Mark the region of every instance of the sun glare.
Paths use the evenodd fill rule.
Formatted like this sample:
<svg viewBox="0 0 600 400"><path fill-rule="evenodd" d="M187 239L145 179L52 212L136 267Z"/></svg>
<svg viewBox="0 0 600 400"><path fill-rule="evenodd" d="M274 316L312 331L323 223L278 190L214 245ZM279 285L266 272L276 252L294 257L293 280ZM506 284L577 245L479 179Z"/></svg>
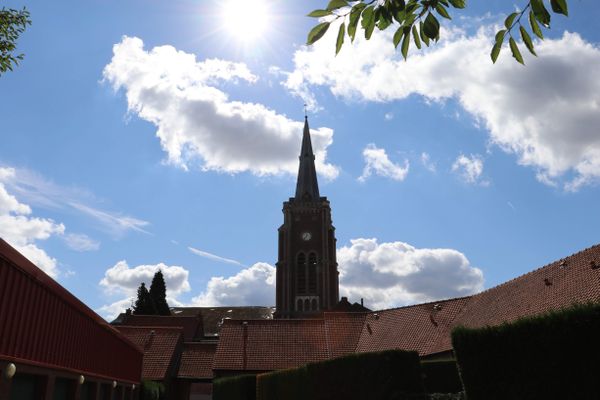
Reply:
<svg viewBox="0 0 600 400"><path fill-rule="evenodd" d="M261 38L267 32L270 21L270 12L264 0L224 0L222 5L221 22L225 30L236 40L243 42L250 42Z"/></svg>

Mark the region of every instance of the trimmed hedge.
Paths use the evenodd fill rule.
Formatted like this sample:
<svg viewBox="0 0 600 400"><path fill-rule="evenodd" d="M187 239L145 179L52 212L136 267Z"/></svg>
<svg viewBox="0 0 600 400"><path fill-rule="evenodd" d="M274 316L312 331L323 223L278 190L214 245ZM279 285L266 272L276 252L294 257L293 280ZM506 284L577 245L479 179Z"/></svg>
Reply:
<svg viewBox="0 0 600 400"><path fill-rule="evenodd" d="M468 400L553 399L600 399L600 313L600 304L585 304L535 317L521 319L509 324L478 329L457 328L452 332L453 345Z"/></svg>
<svg viewBox="0 0 600 400"><path fill-rule="evenodd" d="M442 361L421 361L421 367L424 378L424 384L428 393L460 393L463 389L462 384L458 370L458 364L453 360L446 360Z"/></svg>
<svg viewBox="0 0 600 400"><path fill-rule="evenodd" d="M165 393L165 387L163 383L149 380L145 380L141 382L140 393L140 400L160 400L164 399Z"/></svg>
<svg viewBox="0 0 600 400"><path fill-rule="evenodd" d="M330 400L334 399L355 400L362 400L366 399L383 400L425 399L418 353L393 350L376 353L360 353L308 365L299 368L258 375L257 380L257 400Z"/></svg>
<svg viewBox="0 0 600 400"><path fill-rule="evenodd" d="M256 375L240 375L238 376L221 378L217 379L213 382L213 400L256 400Z"/></svg>

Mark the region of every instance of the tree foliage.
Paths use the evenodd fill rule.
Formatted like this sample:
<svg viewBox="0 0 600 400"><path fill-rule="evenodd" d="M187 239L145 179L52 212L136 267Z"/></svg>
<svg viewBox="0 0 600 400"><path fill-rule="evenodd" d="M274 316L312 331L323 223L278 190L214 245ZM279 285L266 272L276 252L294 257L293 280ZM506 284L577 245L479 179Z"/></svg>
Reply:
<svg viewBox="0 0 600 400"><path fill-rule="evenodd" d="M391 27L396 30L393 36L393 43L396 48L400 45L400 50L405 60L412 42L419 49L439 40L440 36L440 20L450 20L453 9L465 9L467 0L360 0L356 1L338 0L330 0L325 9L316 9L307 15L310 17L321 18L321 22L308 32L307 44L311 45L324 36L333 21L343 19L337 35L335 51L337 56L343 45L346 34L352 43L356 35L359 23L368 41L375 29L384 30ZM551 16L547 5L556 14L568 15L567 0L529 0L521 10L508 15L504 22L504 28L497 32L490 56L495 64L504 43L508 41L512 55L519 63L525 64L516 39L520 38L526 49L537 56L532 39L532 34L541 40L545 39L541 28L550 29Z"/></svg>
<svg viewBox="0 0 600 400"><path fill-rule="evenodd" d="M17 66L24 56L23 54L15 54L16 48L16 43L21 33L23 33L27 26L31 24L30 15L28 11L24 8L21 10L11 9L7 9L3 7L0 11L0 75L8 70L13 71L13 66Z"/></svg>
<svg viewBox="0 0 600 400"><path fill-rule="evenodd" d="M137 291L137 298L133 307L133 314L138 315L155 315L155 309L153 305L152 299L146 287L144 282L142 282L139 287Z"/></svg>
<svg viewBox="0 0 600 400"><path fill-rule="evenodd" d="M155 274L152 281L150 288L149 294L153 304L156 315L171 315L170 310L168 304L166 300L166 286L162 272L159 269Z"/></svg>

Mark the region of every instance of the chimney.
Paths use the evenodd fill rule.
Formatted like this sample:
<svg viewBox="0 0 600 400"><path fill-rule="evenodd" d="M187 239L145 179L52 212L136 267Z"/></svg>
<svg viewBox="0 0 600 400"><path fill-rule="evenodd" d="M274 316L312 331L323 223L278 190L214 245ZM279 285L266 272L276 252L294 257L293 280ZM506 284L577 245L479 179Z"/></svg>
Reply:
<svg viewBox="0 0 600 400"><path fill-rule="evenodd" d="M363 298L361 298L361 306L363 306L364 308Z"/></svg>

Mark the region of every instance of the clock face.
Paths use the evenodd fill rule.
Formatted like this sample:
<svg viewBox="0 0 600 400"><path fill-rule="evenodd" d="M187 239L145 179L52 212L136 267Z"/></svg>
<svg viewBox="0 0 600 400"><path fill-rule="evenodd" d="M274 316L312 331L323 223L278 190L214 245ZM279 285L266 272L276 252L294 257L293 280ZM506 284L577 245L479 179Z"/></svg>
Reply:
<svg viewBox="0 0 600 400"><path fill-rule="evenodd" d="M304 241L308 241L310 240L312 236L310 232L303 232L301 235L301 236Z"/></svg>

